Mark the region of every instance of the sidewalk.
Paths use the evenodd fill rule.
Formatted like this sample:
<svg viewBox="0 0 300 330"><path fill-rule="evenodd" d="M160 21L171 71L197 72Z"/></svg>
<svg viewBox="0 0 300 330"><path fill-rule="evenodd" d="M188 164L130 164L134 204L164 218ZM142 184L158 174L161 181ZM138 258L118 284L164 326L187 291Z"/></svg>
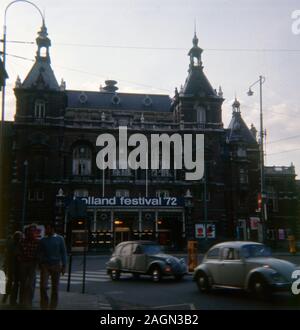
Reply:
<svg viewBox="0 0 300 330"><path fill-rule="evenodd" d="M111 310L112 308L110 304L107 300L103 295L99 295L83 294L75 292L71 292L59 291L59 302L57 310ZM35 297L33 303L33 310L40 310L39 303L40 299L39 290L37 289L35 293ZM9 310L13 309L7 305L3 305L0 301L0 310ZM0 295L0 298L2 302L2 295Z"/></svg>

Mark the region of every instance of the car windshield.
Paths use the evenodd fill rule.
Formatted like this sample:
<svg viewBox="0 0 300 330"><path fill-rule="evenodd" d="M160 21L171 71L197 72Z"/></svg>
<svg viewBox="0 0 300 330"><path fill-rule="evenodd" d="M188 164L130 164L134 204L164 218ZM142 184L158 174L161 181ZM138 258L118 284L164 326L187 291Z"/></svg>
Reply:
<svg viewBox="0 0 300 330"><path fill-rule="evenodd" d="M161 246L157 245L152 245L148 244L150 245L143 245L143 252L146 254L152 255L155 254L162 253L163 251Z"/></svg>
<svg viewBox="0 0 300 330"><path fill-rule="evenodd" d="M243 256L246 258L267 257L270 257L271 255L271 250L270 248L265 246L266 245L252 244L254 245L249 245L243 246L242 251Z"/></svg>

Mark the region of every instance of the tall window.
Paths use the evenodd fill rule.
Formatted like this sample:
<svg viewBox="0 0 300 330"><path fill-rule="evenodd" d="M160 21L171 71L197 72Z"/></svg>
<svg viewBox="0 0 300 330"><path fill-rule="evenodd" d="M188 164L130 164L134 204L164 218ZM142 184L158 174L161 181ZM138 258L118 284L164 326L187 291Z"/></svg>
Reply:
<svg viewBox="0 0 300 330"><path fill-rule="evenodd" d="M34 115L36 119L41 119L45 118L46 112L46 105L45 101L41 100L38 100L35 102Z"/></svg>
<svg viewBox="0 0 300 330"><path fill-rule="evenodd" d="M206 121L206 112L204 107L199 106L196 108L197 118L197 123L203 123L203 125Z"/></svg>
<svg viewBox="0 0 300 330"><path fill-rule="evenodd" d="M84 189L76 189L74 192L74 196L79 198L82 197L88 197L89 195L88 190Z"/></svg>
<svg viewBox="0 0 300 330"><path fill-rule="evenodd" d="M157 190L156 193L156 197L160 197L164 198L169 197L169 191L167 190Z"/></svg>
<svg viewBox="0 0 300 330"><path fill-rule="evenodd" d="M76 147L73 151L73 175L77 175L82 176L91 175L92 155L91 149L85 145L81 145Z"/></svg>
<svg viewBox="0 0 300 330"><path fill-rule="evenodd" d="M130 193L129 194L129 190L123 189L118 189L120 190L116 190L116 197L129 197Z"/></svg>
<svg viewBox="0 0 300 330"><path fill-rule="evenodd" d="M240 183L243 184L247 184L248 182L248 171L245 169L241 168L240 171Z"/></svg>

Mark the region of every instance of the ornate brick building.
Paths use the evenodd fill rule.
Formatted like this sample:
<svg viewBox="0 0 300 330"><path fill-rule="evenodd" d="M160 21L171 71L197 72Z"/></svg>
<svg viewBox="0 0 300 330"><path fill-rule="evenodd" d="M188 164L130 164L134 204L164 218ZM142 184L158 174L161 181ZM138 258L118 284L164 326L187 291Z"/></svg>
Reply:
<svg viewBox="0 0 300 330"><path fill-rule="evenodd" d="M221 88L217 92L210 84L203 71L202 50L198 45L198 37L194 36L192 48L189 53L190 60L187 78L182 88L171 98L167 95L136 94L118 92L117 81L106 81L106 85L98 91L82 91L68 90L64 81L59 84L51 67L49 50L51 43L44 25L38 35L36 61L24 81L17 79L15 93L17 101L15 120L12 124L12 154L13 160L11 184L10 227L19 227L26 222L36 222L41 224L54 220L64 232L68 219L68 202L73 196L87 197L90 231L90 249L105 248L122 240L133 239L157 239L163 244L175 247L184 247L187 239L196 238L206 245L218 240L234 238L247 239L255 236L255 230L251 230L250 219L257 216L257 196L259 188L259 154L255 128L249 129L242 118L239 101L234 101L232 120L228 128L224 128L222 120L222 104L224 100ZM96 146L96 140L99 134L106 133L117 135L119 126L127 126L129 135L140 132L149 136L154 133L205 134L205 171L203 179L196 181L186 181L182 170L126 170L120 169L100 171L96 165L96 155L99 150ZM165 197L174 199L169 203L146 205L140 198L154 198ZM129 201L138 198L133 206L119 204L121 196ZM101 198L108 198L118 197L114 205L105 204Z"/></svg>

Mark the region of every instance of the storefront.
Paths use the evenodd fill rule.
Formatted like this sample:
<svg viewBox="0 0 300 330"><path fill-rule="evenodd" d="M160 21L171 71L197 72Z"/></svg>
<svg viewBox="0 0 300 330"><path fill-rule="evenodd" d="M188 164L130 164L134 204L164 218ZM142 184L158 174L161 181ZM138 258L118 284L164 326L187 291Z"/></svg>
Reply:
<svg viewBox="0 0 300 330"><path fill-rule="evenodd" d="M183 200L175 197L169 198L152 197L148 198L143 197L137 198L119 198L115 197L111 198L99 198L90 197L81 199L86 202L90 228L89 249L91 251L104 250L109 249L123 241L132 240L152 240L157 241L162 245L174 249L181 249L185 240L185 216Z"/></svg>

